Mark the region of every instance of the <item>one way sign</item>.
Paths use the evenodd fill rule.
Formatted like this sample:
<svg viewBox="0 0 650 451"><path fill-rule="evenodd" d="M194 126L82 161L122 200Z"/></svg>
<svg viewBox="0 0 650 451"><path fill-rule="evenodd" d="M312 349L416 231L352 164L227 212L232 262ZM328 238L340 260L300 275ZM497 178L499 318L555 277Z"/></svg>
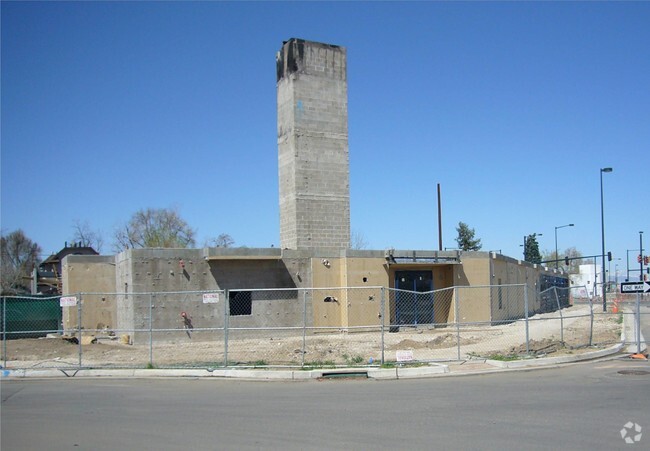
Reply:
<svg viewBox="0 0 650 451"><path fill-rule="evenodd" d="M638 282L625 282L621 283L621 293L646 293L650 292L650 283L643 281Z"/></svg>

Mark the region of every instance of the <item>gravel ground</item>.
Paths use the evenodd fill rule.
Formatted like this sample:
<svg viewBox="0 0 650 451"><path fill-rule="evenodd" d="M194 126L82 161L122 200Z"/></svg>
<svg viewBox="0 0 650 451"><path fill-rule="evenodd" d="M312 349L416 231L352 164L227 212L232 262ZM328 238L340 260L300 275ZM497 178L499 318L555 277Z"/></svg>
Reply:
<svg viewBox="0 0 650 451"><path fill-rule="evenodd" d="M523 320L495 326L485 325L411 328L403 327L397 332L383 334L385 361L394 361L398 352L408 355L419 361L438 360L465 360L473 357L516 356L526 354L526 328ZM193 367L222 366L225 358L224 342L211 333L195 332L191 338L181 334L176 335L175 341L155 342L151 351L148 342L134 345L123 344L118 337L98 336L96 343L81 345L82 365L89 367L147 367L151 361L155 367ZM620 341L622 325L620 314L595 314L590 346L590 325L589 306L583 305L562 309L563 325L562 330L559 312L541 314L531 317L528 330L530 352L536 356L575 354L609 346ZM310 334L305 337L304 364L309 365L357 365L381 362L382 336L379 329ZM228 361L230 365L298 365L302 363L303 336L300 331L257 331L257 337L237 337L236 331L230 334L228 345ZM79 365L80 345L57 337L51 338L7 340L2 347L2 358L8 368L35 368L66 367Z"/></svg>

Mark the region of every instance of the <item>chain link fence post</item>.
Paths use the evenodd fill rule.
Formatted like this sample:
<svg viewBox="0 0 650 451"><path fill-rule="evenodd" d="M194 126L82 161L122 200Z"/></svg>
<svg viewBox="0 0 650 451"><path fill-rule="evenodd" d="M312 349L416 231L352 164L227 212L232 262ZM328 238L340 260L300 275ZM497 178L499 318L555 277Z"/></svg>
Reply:
<svg viewBox="0 0 650 451"><path fill-rule="evenodd" d="M228 344L229 322L229 300L230 294L229 290L224 290L224 350L224 361L223 366L226 367L228 366Z"/></svg>
<svg viewBox="0 0 650 451"><path fill-rule="evenodd" d="M2 297L2 319L3 325L2 323L3 339L3 351L4 359L3 368L7 368L7 342L6 335L7 331L6 320L6 297Z"/></svg>
<svg viewBox="0 0 650 451"><path fill-rule="evenodd" d="M306 339L307 317L307 291L303 289L302 291L303 295L303 327L301 357L301 368L303 368L305 364L306 344Z"/></svg>
<svg viewBox="0 0 650 451"><path fill-rule="evenodd" d="M82 303L83 301L81 292L77 295L78 303L77 301L78 321L78 365L80 369L82 366L82 309Z"/></svg>
<svg viewBox="0 0 650 451"><path fill-rule="evenodd" d="M381 331L381 365L383 366L385 363L385 302L386 298L385 293L385 287L381 287L381 304L380 309Z"/></svg>
<svg viewBox="0 0 650 451"><path fill-rule="evenodd" d="M526 283L524 286L524 302L525 324L525 328L526 352L527 356L530 352L529 341L529 307L528 290L528 286Z"/></svg>
<svg viewBox="0 0 650 451"><path fill-rule="evenodd" d="M641 314L640 305L641 293L636 293L636 308L635 329L636 335L635 337L637 345L637 354L641 354L641 321L640 323Z"/></svg>
<svg viewBox="0 0 650 451"><path fill-rule="evenodd" d="M588 300L590 309L590 321L589 342L589 346L593 346L593 339L594 319L594 312L592 298L588 296Z"/></svg>
<svg viewBox="0 0 650 451"><path fill-rule="evenodd" d="M460 330L459 313L460 309L459 304L459 291L458 287L454 287L454 295L455 293L454 300L455 298L454 307L454 314L456 326L457 338L456 336L457 342L457 360L460 361L461 359L461 351Z"/></svg>
<svg viewBox="0 0 650 451"><path fill-rule="evenodd" d="M154 294L150 292L149 299L149 367L153 368L153 302Z"/></svg>
<svg viewBox="0 0 650 451"><path fill-rule="evenodd" d="M558 310L560 317L560 340L563 346L565 344L564 337L564 324L562 308L558 294L556 285L552 287L555 294L556 302Z"/></svg>

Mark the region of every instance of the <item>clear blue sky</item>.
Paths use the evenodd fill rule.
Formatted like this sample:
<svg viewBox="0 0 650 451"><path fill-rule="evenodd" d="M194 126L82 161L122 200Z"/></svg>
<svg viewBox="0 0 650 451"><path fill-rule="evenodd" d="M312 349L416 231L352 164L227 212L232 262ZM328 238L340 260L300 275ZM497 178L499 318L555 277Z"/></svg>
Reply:
<svg viewBox="0 0 650 451"><path fill-rule="evenodd" d="M21 228L49 254L72 238L74 221L87 222L105 236L104 253L111 253L112 232L141 207L174 207L197 232L197 242L228 232L239 246L268 247L279 243L275 55L284 40L294 37L347 46L352 228L364 235L371 248L428 249L438 248L436 186L440 182L443 196L443 247L455 247L456 226L460 220L474 228L485 250L500 250L506 255L521 257L523 236L537 231L541 250L554 250L554 227L575 222L575 227L558 230L559 249L574 246L585 255L600 253L600 168L611 166L615 172L604 175L606 242L623 271L627 249L638 248L640 229L650 249L650 2L502 2L498 3L444 2L231 3L227 2L2 2L2 218L3 233Z"/></svg>

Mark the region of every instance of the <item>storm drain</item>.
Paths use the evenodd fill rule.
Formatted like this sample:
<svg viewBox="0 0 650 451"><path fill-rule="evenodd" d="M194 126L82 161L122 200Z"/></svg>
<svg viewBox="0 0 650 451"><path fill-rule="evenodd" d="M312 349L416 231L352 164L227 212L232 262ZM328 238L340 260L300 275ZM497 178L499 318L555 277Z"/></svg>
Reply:
<svg viewBox="0 0 650 451"><path fill-rule="evenodd" d="M368 375L367 371L360 371L356 372L323 372L321 378L325 379L336 378L368 378Z"/></svg>

